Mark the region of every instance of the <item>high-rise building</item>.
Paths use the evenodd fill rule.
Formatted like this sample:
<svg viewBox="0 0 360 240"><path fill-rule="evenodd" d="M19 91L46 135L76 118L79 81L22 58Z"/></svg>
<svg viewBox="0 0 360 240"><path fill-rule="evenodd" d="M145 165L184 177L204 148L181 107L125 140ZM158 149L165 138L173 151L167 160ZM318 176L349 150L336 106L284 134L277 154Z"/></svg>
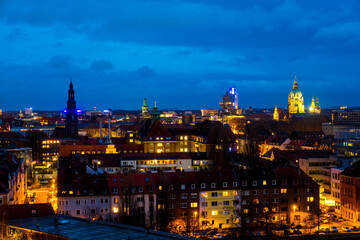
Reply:
<svg viewBox="0 0 360 240"><path fill-rule="evenodd" d="M76 107L76 103L74 95L74 91L72 82L71 80L68 93L68 97L66 113L66 119L65 123L66 135L67 138L77 138L78 136L78 115Z"/></svg>
<svg viewBox="0 0 360 240"><path fill-rule="evenodd" d="M297 80L295 75L295 77L293 86L293 90L289 93L288 98L288 110L289 114L302 113L304 113L304 101L303 96L301 91L299 90Z"/></svg>
<svg viewBox="0 0 360 240"><path fill-rule="evenodd" d="M142 118L148 118L149 116L149 112L147 103L147 99L145 97L144 99L142 109Z"/></svg>
<svg viewBox="0 0 360 240"><path fill-rule="evenodd" d="M235 88L233 87L231 87L226 93L223 97L223 102L218 103L220 104L221 108L227 112L233 110L237 110L238 108L238 95Z"/></svg>

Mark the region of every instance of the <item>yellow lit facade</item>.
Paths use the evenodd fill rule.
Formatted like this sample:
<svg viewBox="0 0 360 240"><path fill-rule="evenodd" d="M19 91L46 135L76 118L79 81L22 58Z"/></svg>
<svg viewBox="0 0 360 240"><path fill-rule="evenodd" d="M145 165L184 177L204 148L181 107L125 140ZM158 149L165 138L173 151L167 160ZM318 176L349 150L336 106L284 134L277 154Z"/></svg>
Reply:
<svg viewBox="0 0 360 240"><path fill-rule="evenodd" d="M144 153L158 153L191 152L206 152L207 146L203 137L187 135L183 136L178 136L174 139L165 137L156 137L155 139L151 139L143 142L144 146Z"/></svg>
<svg viewBox="0 0 360 240"><path fill-rule="evenodd" d="M236 198L238 192L234 189L229 189L225 190L209 191L204 191L200 193L199 210L200 208L199 222L200 226L209 226L213 228L226 228L235 227L238 220L234 213L237 204L236 203L237 199Z"/></svg>
<svg viewBox="0 0 360 240"><path fill-rule="evenodd" d="M299 91L297 80L295 75L293 90L289 93L288 98L288 110L289 114L302 113L304 113L304 101L303 96L300 90Z"/></svg>

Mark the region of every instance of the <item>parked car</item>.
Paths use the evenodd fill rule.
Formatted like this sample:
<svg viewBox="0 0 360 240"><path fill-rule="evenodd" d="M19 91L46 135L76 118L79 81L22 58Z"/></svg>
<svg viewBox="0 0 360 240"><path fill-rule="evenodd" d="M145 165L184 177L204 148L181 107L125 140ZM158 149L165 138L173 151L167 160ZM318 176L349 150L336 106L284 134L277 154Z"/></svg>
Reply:
<svg viewBox="0 0 360 240"><path fill-rule="evenodd" d="M330 233L330 229L328 228L320 228L320 231L324 233Z"/></svg>
<svg viewBox="0 0 360 240"><path fill-rule="evenodd" d="M263 237L263 234L260 232L256 232L256 235L254 236L259 237Z"/></svg>
<svg viewBox="0 0 360 240"><path fill-rule="evenodd" d="M359 230L360 229L354 226L354 227L350 229L353 231L358 232Z"/></svg>
<svg viewBox="0 0 360 240"><path fill-rule="evenodd" d="M292 232L295 234L299 234L298 235L302 234L302 232L300 230L296 229Z"/></svg>
<svg viewBox="0 0 360 240"><path fill-rule="evenodd" d="M329 220L325 218L323 220L322 218L322 223L326 224L329 223Z"/></svg>
<svg viewBox="0 0 360 240"><path fill-rule="evenodd" d="M345 232L351 232L351 229L348 227L342 227L342 230Z"/></svg>
<svg viewBox="0 0 360 240"><path fill-rule="evenodd" d="M339 217L338 220L338 222L343 222L345 220L341 217Z"/></svg>
<svg viewBox="0 0 360 240"><path fill-rule="evenodd" d="M336 226L332 226L331 228L331 232L336 233L338 233L338 228Z"/></svg>

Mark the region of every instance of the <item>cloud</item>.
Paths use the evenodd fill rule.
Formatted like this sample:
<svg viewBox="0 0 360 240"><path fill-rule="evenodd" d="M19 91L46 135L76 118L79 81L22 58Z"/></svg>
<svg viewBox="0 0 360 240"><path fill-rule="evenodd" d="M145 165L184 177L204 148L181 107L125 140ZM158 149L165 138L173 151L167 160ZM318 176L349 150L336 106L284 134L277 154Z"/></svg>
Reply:
<svg viewBox="0 0 360 240"><path fill-rule="evenodd" d="M360 26L360 22L346 22L348 23L344 23L336 24L330 27L325 27L321 28L315 33L314 38L315 39L334 41L345 40L349 40L353 38L357 38L357 40L360 40L360 30L359 32Z"/></svg>
<svg viewBox="0 0 360 240"><path fill-rule="evenodd" d="M234 59L235 65L236 66L247 64L255 63L260 62L264 60L262 57L258 56L250 56L248 55L242 58L239 58L237 57Z"/></svg>
<svg viewBox="0 0 360 240"><path fill-rule="evenodd" d="M138 68L136 71L139 76L147 78L152 77L155 73L154 69L152 69L147 66L143 66L143 67Z"/></svg>
<svg viewBox="0 0 360 240"><path fill-rule="evenodd" d="M90 70L103 71L113 70L114 68L114 66L112 62L103 60L97 60L99 61L94 61L91 63Z"/></svg>
<svg viewBox="0 0 360 240"><path fill-rule="evenodd" d="M20 99L34 91L43 91L40 96L52 101L32 99L45 108L57 102L63 104L62 95L56 98L60 82L66 95L69 78L78 86L77 95L81 103L92 105L89 95L99 96L99 104L109 105L124 103L113 107L135 108L138 97L160 98L167 107L178 105L203 107L203 102L207 102L207 106L217 107L223 93L231 85L238 86L245 105L262 106L268 103L272 106L285 99L276 95L287 94L295 72L301 80L301 88L316 96L318 91L322 103L330 105L336 101L330 97L326 98L326 92L321 86L326 80L330 93L340 91L339 96L355 96L340 84L344 82L352 85L354 90L359 87L358 78L360 71L357 67L360 49L359 38L359 3L355 0L344 1L276 0L271 1L173 0L168 1L148 0L111 0L104 2L90 0L84 5L80 0L68 4L55 0L29 3L23 0L1 1L0 10L0 44L2 51L0 59L1 92L16 88L20 94L6 94L7 97L19 96L19 100L13 98L8 100L0 94L0 103L5 102L21 104ZM123 92L122 96L118 96L119 89Z"/></svg>
<svg viewBox="0 0 360 240"><path fill-rule="evenodd" d="M69 64L69 56L61 56L57 55L52 57L51 57L47 63L47 66L53 68L67 68Z"/></svg>

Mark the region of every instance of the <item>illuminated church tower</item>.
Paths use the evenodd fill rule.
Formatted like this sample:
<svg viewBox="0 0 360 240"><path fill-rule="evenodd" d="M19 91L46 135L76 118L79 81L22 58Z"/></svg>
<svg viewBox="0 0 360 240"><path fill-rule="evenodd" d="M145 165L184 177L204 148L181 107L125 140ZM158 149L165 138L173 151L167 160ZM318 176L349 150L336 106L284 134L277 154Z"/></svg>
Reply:
<svg viewBox="0 0 360 240"><path fill-rule="evenodd" d="M68 93L68 97L66 115L65 127L66 131L66 137L69 138L77 138L78 136L78 116L76 107L76 103L74 95L74 91L72 82L71 80Z"/></svg>
<svg viewBox="0 0 360 240"><path fill-rule="evenodd" d="M278 121L279 121L279 114L276 104L275 107L273 116L273 120Z"/></svg>
<svg viewBox="0 0 360 240"><path fill-rule="evenodd" d="M148 118L149 116L149 112L147 103L147 99L145 97L144 99L142 109L142 118Z"/></svg>
<svg viewBox="0 0 360 240"><path fill-rule="evenodd" d="M317 97L316 101L316 105L315 102L314 98L312 98L312 102L309 110L310 113L320 114L321 113L321 109L319 105L319 100Z"/></svg>
<svg viewBox="0 0 360 240"><path fill-rule="evenodd" d="M298 85L297 80L295 75L293 90L289 93L288 98L288 110L289 114L302 113L304 113L304 100L301 92L298 88Z"/></svg>
<svg viewBox="0 0 360 240"><path fill-rule="evenodd" d="M315 109L315 113L320 114L321 113L321 109L319 104L319 100L317 97L316 102Z"/></svg>

